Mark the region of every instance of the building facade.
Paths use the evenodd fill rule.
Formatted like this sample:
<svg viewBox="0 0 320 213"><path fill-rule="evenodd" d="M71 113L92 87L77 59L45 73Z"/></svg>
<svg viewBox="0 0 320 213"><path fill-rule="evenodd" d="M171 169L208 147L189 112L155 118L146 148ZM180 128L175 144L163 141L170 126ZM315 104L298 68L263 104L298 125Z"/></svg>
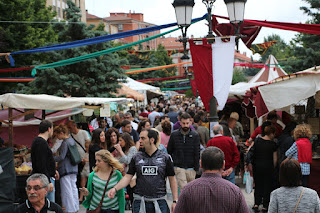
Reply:
<svg viewBox="0 0 320 213"><path fill-rule="evenodd" d="M63 10L67 8L67 0L47 0L46 4L47 6L51 6L53 7L53 11L56 11L57 13L56 17L55 18L59 20L63 20L65 19L64 15ZM86 13L85 4L85 0L73 0L71 1L75 3L75 6L79 7L81 11L81 22L86 22Z"/></svg>

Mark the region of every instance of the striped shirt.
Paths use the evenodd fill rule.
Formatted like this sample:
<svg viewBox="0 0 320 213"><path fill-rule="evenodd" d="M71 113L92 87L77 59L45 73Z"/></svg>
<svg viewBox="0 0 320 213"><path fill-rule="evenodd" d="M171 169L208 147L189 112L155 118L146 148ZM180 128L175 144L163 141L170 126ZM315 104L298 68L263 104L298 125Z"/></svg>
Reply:
<svg viewBox="0 0 320 213"><path fill-rule="evenodd" d="M93 177L93 182L92 180L93 188L93 193L92 198L90 204L89 210L93 210L97 208L101 200L107 181L103 180L98 177L96 173L95 173ZM119 206L117 194L115 194L115 198L111 199L107 196L107 192L112 188L118 183L117 178L118 180L118 176L116 172L113 172L113 174L108 185L107 189L102 205L102 209L107 209L118 210Z"/></svg>
<svg viewBox="0 0 320 213"><path fill-rule="evenodd" d="M294 144L287 150L285 154L287 157L291 157L297 160L298 160L298 150L297 145L296 143L292 143ZM310 164L308 163L300 163L302 174L303 175L310 175Z"/></svg>
<svg viewBox="0 0 320 213"><path fill-rule="evenodd" d="M220 174L214 173L203 173L201 178L195 180L187 184L183 189L179 197L174 213L250 213L244 197L240 189L234 184L228 181L223 179Z"/></svg>

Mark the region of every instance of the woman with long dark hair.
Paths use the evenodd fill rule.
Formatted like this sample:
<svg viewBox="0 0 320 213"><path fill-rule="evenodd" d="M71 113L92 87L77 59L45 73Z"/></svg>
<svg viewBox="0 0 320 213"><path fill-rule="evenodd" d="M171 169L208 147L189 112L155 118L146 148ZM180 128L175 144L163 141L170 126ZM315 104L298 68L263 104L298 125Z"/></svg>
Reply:
<svg viewBox="0 0 320 213"><path fill-rule="evenodd" d="M108 129L105 134L106 134L106 138L107 148L110 153L114 153L112 152L116 149L115 148L114 146L119 143L119 138L120 134L118 130L116 128L112 127Z"/></svg>
<svg viewBox="0 0 320 213"><path fill-rule="evenodd" d="M92 139L91 143L89 147L89 160L90 172L91 172L96 163L95 158L95 153L100 150L103 149L107 149L106 139L105 137L105 133L102 129L98 128L99 129L95 129L92 133Z"/></svg>
<svg viewBox="0 0 320 213"><path fill-rule="evenodd" d="M138 151L131 136L127 133L122 133L119 138L119 143L115 145L115 147L118 152L120 156L119 162L124 164L127 165L129 164L132 158L137 152ZM139 142L138 142L136 143L141 143Z"/></svg>
<svg viewBox="0 0 320 213"><path fill-rule="evenodd" d="M140 133L142 130L143 129L150 129L151 127L151 121L150 123L149 119L145 120L140 121L138 127L137 131L140 135Z"/></svg>

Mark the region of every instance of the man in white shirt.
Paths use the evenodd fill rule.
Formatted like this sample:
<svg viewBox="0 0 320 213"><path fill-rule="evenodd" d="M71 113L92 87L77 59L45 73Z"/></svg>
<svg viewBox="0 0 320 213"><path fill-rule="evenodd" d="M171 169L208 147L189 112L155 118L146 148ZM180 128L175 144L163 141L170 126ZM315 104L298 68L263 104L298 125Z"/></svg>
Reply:
<svg viewBox="0 0 320 213"><path fill-rule="evenodd" d="M159 106L157 105L155 109L148 115L148 117L151 123L151 126L154 127L154 122L156 118L156 117L160 117L161 116L159 112L158 113L159 109Z"/></svg>
<svg viewBox="0 0 320 213"><path fill-rule="evenodd" d="M130 121L131 123L131 125L134 130L137 130L138 128L138 124L133 121L133 118L131 113L130 112L126 112L124 116L125 119Z"/></svg>

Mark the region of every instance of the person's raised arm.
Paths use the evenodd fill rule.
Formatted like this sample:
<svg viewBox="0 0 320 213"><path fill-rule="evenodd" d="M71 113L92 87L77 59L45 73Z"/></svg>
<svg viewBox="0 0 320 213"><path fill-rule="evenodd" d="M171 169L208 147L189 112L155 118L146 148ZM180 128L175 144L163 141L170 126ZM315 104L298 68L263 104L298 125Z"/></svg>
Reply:
<svg viewBox="0 0 320 213"><path fill-rule="evenodd" d="M113 188L109 190L108 195L108 196L110 199L114 198L115 195L117 191L120 191L118 190L122 189L127 186L130 182L133 176L134 175L126 174Z"/></svg>

